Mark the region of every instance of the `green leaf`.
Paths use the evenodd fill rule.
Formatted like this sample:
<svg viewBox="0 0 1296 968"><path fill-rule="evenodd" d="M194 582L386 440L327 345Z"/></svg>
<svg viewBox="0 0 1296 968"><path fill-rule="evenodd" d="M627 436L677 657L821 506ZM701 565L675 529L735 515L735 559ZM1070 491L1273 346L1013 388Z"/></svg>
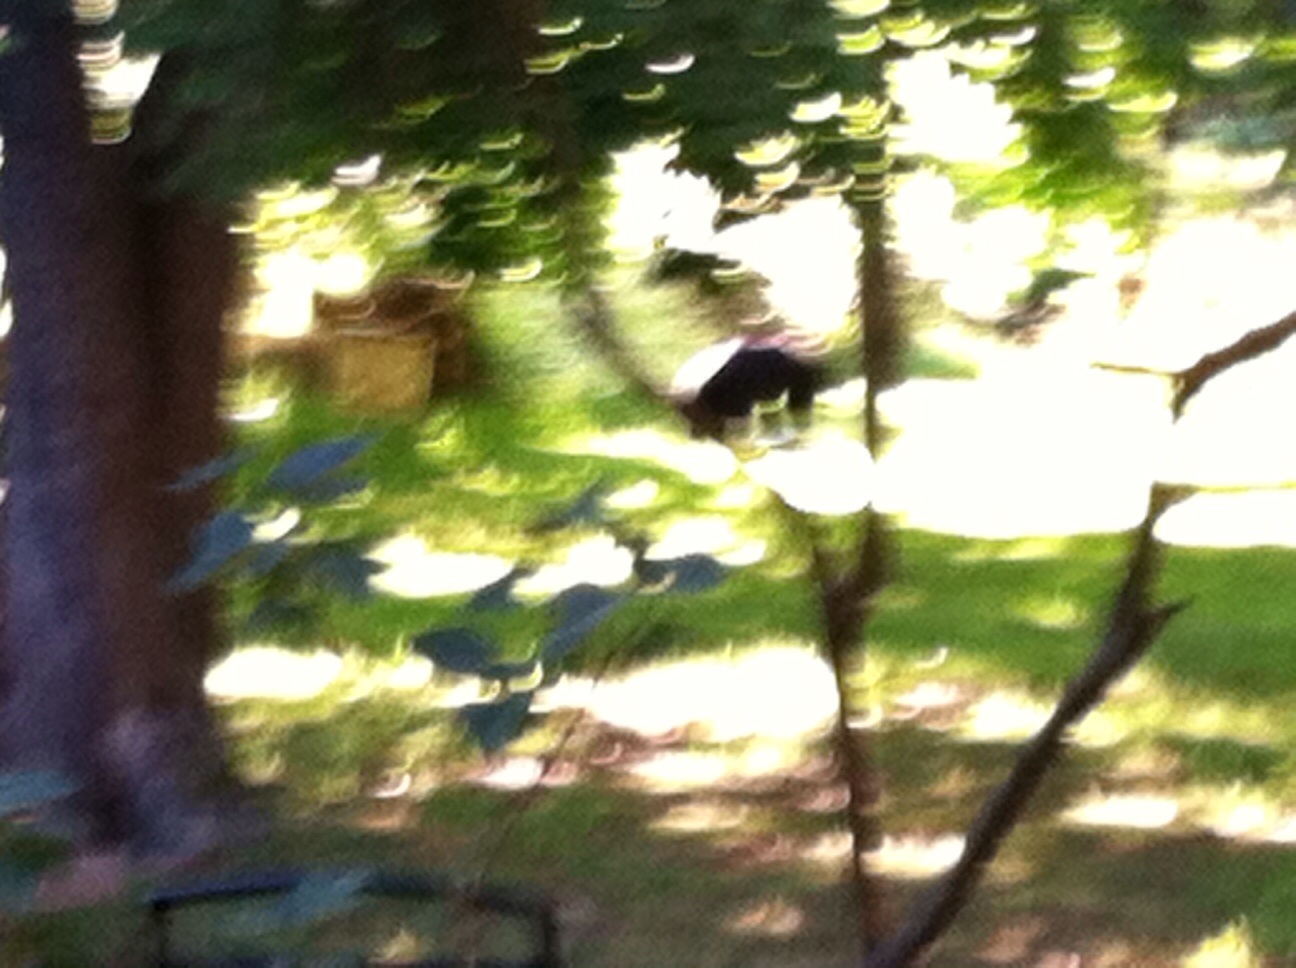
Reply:
<svg viewBox="0 0 1296 968"><path fill-rule="evenodd" d="M306 605L277 598L265 598L260 600L245 620L244 627L248 633L262 633L270 631L281 631L286 628L312 626L318 617L316 610Z"/></svg>
<svg viewBox="0 0 1296 968"><path fill-rule="evenodd" d="M512 694L498 702L467 705L461 709L460 714L474 740L487 752L496 752L521 734L532 700L532 694L528 692Z"/></svg>
<svg viewBox="0 0 1296 968"><path fill-rule="evenodd" d="M412 644L414 650L432 660L440 669L463 674L480 674L491 661L496 652L494 645L470 629L455 628L434 630L416 637Z"/></svg>
<svg viewBox="0 0 1296 968"><path fill-rule="evenodd" d="M384 566L356 551L345 548L331 547L313 553L304 566L309 575L333 590L353 600L362 601L371 597L372 591L369 581L370 577L384 570Z"/></svg>
<svg viewBox="0 0 1296 968"><path fill-rule="evenodd" d="M605 520L601 502L605 489L603 482L597 482L588 488L570 505L545 517L530 529L535 533L547 533L580 524L597 524Z"/></svg>
<svg viewBox="0 0 1296 968"><path fill-rule="evenodd" d="M13 862L7 859L0 859L0 911L15 914L23 914L30 911L39 885L41 872Z"/></svg>
<svg viewBox="0 0 1296 968"><path fill-rule="evenodd" d="M325 479L371 446L376 438L371 434L362 434L306 446L285 457L270 474L266 482L268 487L295 492L308 492L312 489L318 489Z"/></svg>
<svg viewBox="0 0 1296 968"><path fill-rule="evenodd" d="M499 580L478 590L469 601L467 607L473 611L511 611L520 607L520 603L512 597L512 590L519 581L535 573L533 569L523 567L515 569Z"/></svg>
<svg viewBox="0 0 1296 968"><path fill-rule="evenodd" d="M541 655L546 663L559 662L586 639L612 612L624 602L625 596L592 585L582 584L566 590L555 601L561 615L559 625L545 640L541 648Z"/></svg>
<svg viewBox="0 0 1296 968"><path fill-rule="evenodd" d="M181 492L192 491L215 481L238 469L249 461L255 455L250 450L242 449L185 471L167 490Z"/></svg>
<svg viewBox="0 0 1296 968"><path fill-rule="evenodd" d="M273 541L256 544L248 558L246 568L248 574L254 577L263 577L271 572L284 561L292 549L292 545L286 541Z"/></svg>
<svg viewBox="0 0 1296 968"><path fill-rule="evenodd" d="M696 593L705 591L720 584L726 578L728 569L714 558L704 554L692 554L666 562L670 567L672 581L667 591L677 593Z"/></svg>
<svg viewBox="0 0 1296 968"><path fill-rule="evenodd" d="M663 585L673 576L672 559L652 559L640 558L635 560L633 567L635 575L643 584L653 586Z"/></svg>
<svg viewBox="0 0 1296 968"><path fill-rule="evenodd" d="M296 888L282 898L274 907L273 920L277 927L284 929L313 925L330 917L352 911L359 904L359 897L366 884L367 876L364 872L348 872L340 874L328 873L311 873L306 875Z"/></svg>
<svg viewBox="0 0 1296 968"><path fill-rule="evenodd" d="M197 551L186 566L169 581L167 588L173 592L184 592L193 590L210 580L225 566L252 544L253 527L243 516L235 512L223 512L217 515L202 528Z"/></svg>
<svg viewBox="0 0 1296 968"><path fill-rule="evenodd" d="M479 674L484 679L500 681L507 681L525 678L534 674L537 665L533 658L522 662L503 662L491 663L482 668Z"/></svg>
<svg viewBox="0 0 1296 968"><path fill-rule="evenodd" d="M62 772L48 770L0 772L0 818L27 812L47 803L65 798L79 790L79 784Z"/></svg>
<svg viewBox="0 0 1296 968"><path fill-rule="evenodd" d="M368 476L348 475L346 476L330 477L294 489L294 494L304 501L320 503L330 503L360 492L367 488L372 480Z"/></svg>

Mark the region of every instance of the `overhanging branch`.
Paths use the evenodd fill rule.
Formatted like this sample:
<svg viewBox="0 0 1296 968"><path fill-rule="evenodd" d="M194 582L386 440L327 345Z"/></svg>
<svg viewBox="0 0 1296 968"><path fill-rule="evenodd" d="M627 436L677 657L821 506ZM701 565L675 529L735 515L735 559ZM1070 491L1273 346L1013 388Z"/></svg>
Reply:
<svg viewBox="0 0 1296 968"><path fill-rule="evenodd" d="M1148 367L1111 363L1096 363L1098 368L1115 372L1155 375L1167 378L1172 382L1173 390L1171 409L1176 418L1181 416L1186 405L1208 382L1236 366L1275 350L1296 332L1296 311L1276 322L1248 332L1227 347L1205 354L1189 367L1175 371L1166 371Z"/></svg>
<svg viewBox="0 0 1296 968"><path fill-rule="evenodd" d="M1176 384L1172 407L1175 417L1181 415L1185 404L1212 379L1241 363L1254 359L1277 348L1296 332L1296 311L1277 322L1249 332L1229 346L1205 355L1190 367L1175 374Z"/></svg>

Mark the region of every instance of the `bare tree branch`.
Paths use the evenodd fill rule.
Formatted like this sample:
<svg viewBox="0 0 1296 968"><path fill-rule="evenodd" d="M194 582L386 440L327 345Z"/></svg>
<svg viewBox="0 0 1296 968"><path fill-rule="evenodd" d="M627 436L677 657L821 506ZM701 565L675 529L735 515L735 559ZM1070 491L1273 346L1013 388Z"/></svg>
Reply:
<svg viewBox="0 0 1296 968"><path fill-rule="evenodd" d="M1153 534L1157 521L1179 496L1175 489L1153 485L1145 518L1133 537L1125 577L1111 610L1107 631L1085 668L1069 683L1048 722L1020 753L1007 779L991 795L968 830L964 850L955 866L919 899L902 928L863 960L864 968L906 968L946 930L965 905L1008 834L1012 831L1047 773L1061 755L1066 733L1100 701L1110 687L1140 658L1183 604L1153 606L1150 601L1160 559L1160 547Z"/></svg>
<svg viewBox="0 0 1296 968"><path fill-rule="evenodd" d="M1248 332L1231 344L1221 349L1205 354L1189 367L1176 371L1167 371L1132 365L1109 363L1096 363L1097 368L1117 372L1162 376L1171 380L1174 389L1171 406L1174 417L1181 416L1187 403L1211 380L1236 366L1275 350L1296 332L1296 311L1276 322Z"/></svg>
<svg viewBox="0 0 1296 968"><path fill-rule="evenodd" d="M1189 368L1175 374L1176 386L1172 406L1175 417L1181 415L1185 405L1206 383L1235 366L1265 354L1277 348L1296 332L1296 311L1277 322L1249 332L1229 346L1205 355Z"/></svg>

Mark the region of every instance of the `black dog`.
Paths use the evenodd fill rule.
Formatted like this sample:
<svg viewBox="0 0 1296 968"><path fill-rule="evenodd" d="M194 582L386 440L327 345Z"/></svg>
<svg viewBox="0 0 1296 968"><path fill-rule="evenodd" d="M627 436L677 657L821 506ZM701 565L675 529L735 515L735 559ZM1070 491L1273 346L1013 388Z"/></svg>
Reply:
<svg viewBox="0 0 1296 968"><path fill-rule="evenodd" d="M693 396L680 404L679 409L688 421L693 437L723 438L727 422L749 419L757 402L771 402L787 395L787 408L799 427L808 424L815 396L821 381L819 366L795 353L780 339L744 342L701 386Z"/></svg>

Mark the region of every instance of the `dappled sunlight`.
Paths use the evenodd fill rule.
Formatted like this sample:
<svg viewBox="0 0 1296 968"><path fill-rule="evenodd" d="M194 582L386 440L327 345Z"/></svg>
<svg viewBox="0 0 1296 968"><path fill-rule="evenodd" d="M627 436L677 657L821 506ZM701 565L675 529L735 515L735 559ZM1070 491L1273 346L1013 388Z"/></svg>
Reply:
<svg viewBox="0 0 1296 968"><path fill-rule="evenodd" d="M680 473L698 484L721 484L732 478L738 472L738 461L728 448L712 441L688 441L675 434L644 428L608 434L595 434L569 440L562 448L565 452L617 458L648 460Z"/></svg>
<svg viewBox="0 0 1296 968"><path fill-rule="evenodd" d="M1089 620L1088 609L1078 601L1059 595L1047 598L1033 598L1016 602L1011 606L1013 613L1031 624L1044 629L1068 630L1082 628Z"/></svg>
<svg viewBox="0 0 1296 968"><path fill-rule="evenodd" d="M877 506L901 516L909 526L969 536L1004 538L1110 532L1130 528L1141 519L1169 423L1160 388L1140 379L1090 370L1084 363L1025 353L1011 363L1006 360L977 381L914 380L883 396L886 417L904 430L879 464L877 474Z"/></svg>
<svg viewBox="0 0 1296 968"><path fill-rule="evenodd" d="M1052 712L1051 705L1020 695L1003 692L995 692L975 703L969 711L966 721L957 730L958 737L975 742L992 742L1018 741L1032 736L1045 724Z"/></svg>
<svg viewBox="0 0 1296 968"><path fill-rule="evenodd" d="M1195 145L1178 145L1169 154L1169 169L1172 186L1187 191L1225 188L1237 191L1254 191L1272 184L1279 175L1288 154L1282 149L1259 152L1222 152Z"/></svg>
<svg viewBox="0 0 1296 968"><path fill-rule="evenodd" d="M805 512L824 515L843 515L855 513L867 506L872 492L873 463L864 445L841 434L828 433L812 438L795 448L773 450L745 464L747 475L772 490L791 506Z"/></svg>
<svg viewBox="0 0 1296 968"><path fill-rule="evenodd" d="M441 709L459 709L472 704L480 702L488 695L488 689L480 680L464 677L444 691L439 691L432 700L431 705Z"/></svg>
<svg viewBox="0 0 1296 968"><path fill-rule="evenodd" d="M653 251L655 242L662 237L671 246L692 251L710 251L715 237L713 221L720 204L720 194L703 178L667 170L667 166L678 154L678 146L643 144L630 151L616 153L612 185L618 196L616 206L608 219L609 246L627 260L647 259Z"/></svg>
<svg viewBox="0 0 1296 968"><path fill-rule="evenodd" d="M1296 815L1285 809L1279 801L1261 789L1241 784L1232 784L1224 787L1193 786L1177 795L1128 793L1092 794L1074 804L1061 815L1064 822L1081 826L1157 829L1176 823L1205 831L1222 839L1247 843L1296 844Z"/></svg>
<svg viewBox="0 0 1296 968"><path fill-rule="evenodd" d="M611 247L627 262L648 259L656 244L738 260L769 281L764 291L770 307L803 328L827 332L839 329L855 298L855 257L859 237L845 205L835 196L800 200L756 221L716 231L713 223L720 206L720 196L704 179L664 170L679 152L676 146L643 145L618 155L613 183L619 201L609 221Z"/></svg>
<svg viewBox="0 0 1296 968"><path fill-rule="evenodd" d="M797 934L806 924L807 916L800 906L781 898L775 898L754 902L725 921L724 926L726 930L736 934L766 937L786 937Z"/></svg>
<svg viewBox="0 0 1296 968"><path fill-rule="evenodd" d="M989 694L973 703L964 716L952 729L956 739L968 742L1021 742L1037 734L1054 712L1054 700L1043 701L1021 694L1001 690ZM1103 748L1112 746L1128 736L1128 729L1115 717L1102 708L1089 713L1068 731L1067 740L1075 745L1090 748Z"/></svg>
<svg viewBox="0 0 1296 968"><path fill-rule="evenodd" d="M1119 319L1115 280L1137 269L1136 257L1121 252L1122 237L1099 221L1073 227L1067 266L1096 273L1058 295L1067 312L1033 348L1002 347L977 351L982 377L975 381L914 380L881 396L885 415L902 433L878 466L878 505L913 526L972 536L1005 537L1123 530L1136 524L1151 478L1216 486L1278 485L1296 481L1296 444L1271 417L1296 407L1296 384L1289 379L1296 347L1284 347L1219 378L1196 398L1171 432L1167 382L1157 377L1094 371L1093 361L1165 369L1181 368L1253 328L1276 321L1296 306L1296 288L1285 268L1296 258L1296 232L1265 230L1239 216L1221 216L1178 227L1154 248L1141 275L1146 287L1126 320ZM996 315L1006 293L1023 285L1022 262L1043 243L1045 225L1024 211L996 210L978 224L953 221L953 188L938 176L921 172L902 180L896 194L898 246L912 255L916 275L947 280L946 299L967 313ZM1160 533L1175 543L1250 545L1293 541L1281 522L1291 518L1285 496L1203 496L1169 513ZM823 395L828 408L854 408L858 394L843 388ZM1231 539L1224 533L1235 518L1239 525ZM1261 535L1265 517L1271 522L1269 536Z"/></svg>
<svg viewBox="0 0 1296 968"><path fill-rule="evenodd" d="M1247 331L1279 320L1296 306L1296 282L1287 270L1296 256L1296 231L1269 232L1240 214L1188 221L1172 231L1151 250L1143 276L1144 290L1125 323L1108 329L1110 361L1127 362L1163 369L1174 369L1193 363L1199 356L1235 340ZM1258 361L1241 369L1253 375Z"/></svg>
<svg viewBox="0 0 1296 968"><path fill-rule="evenodd" d="M728 258L737 259L770 281L763 293L772 308L799 327L816 332L834 332L839 330L857 295L855 261L859 243L858 229L853 225L847 207L837 196L801 200L774 214L724 230L716 236L716 251Z"/></svg>
<svg viewBox="0 0 1296 968"><path fill-rule="evenodd" d="M323 650L306 653L268 646L253 646L239 649L212 667L205 677L204 686L208 695L217 700L262 699L297 701L316 698L337 681L343 672L344 660L335 653Z"/></svg>
<svg viewBox="0 0 1296 968"><path fill-rule="evenodd" d="M1024 538L1008 541L993 540L982 543L971 544L955 553L952 560L962 562L999 561L1043 561L1067 557L1070 546L1070 536Z"/></svg>
<svg viewBox="0 0 1296 968"><path fill-rule="evenodd" d="M906 58L889 62L888 71L894 97L904 110L904 122L892 126L898 152L934 156L950 162L992 163L1002 160L1020 133L1020 126L1012 121L1012 107L997 102L994 88L990 83L974 82L965 74L953 74L945 51L918 51Z"/></svg>
<svg viewBox="0 0 1296 968"><path fill-rule="evenodd" d="M712 787L733 776L732 762L721 752L664 751L628 768L628 773L655 793L680 793Z"/></svg>
<svg viewBox="0 0 1296 968"><path fill-rule="evenodd" d="M921 835L915 834L897 837L883 836L880 847L865 854L869 869L876 874L902 880L916 880L929 878L947 870L956 863L964 848L964 837L957 835Z"/></svg>
<svg viewBox="0 0 1296 968"><path fill-rule="evenodd" d="M816 397L816 405L841 417L852 417L859 413L865 402L866 382L863 378L855 378L821 391Z"/></svg>
<svg viewBox="0 0 1296 968"><path fill-rule="evenodd" d="M695 554L709 554L726 565L739 566L754 564L765 556L766 542L756 539L746 539L736 532L728 519L717 515L709 515L687 518L673 522L656 542L646 551L646 557L652 559L669 559Z"/></svg>
<svg viewBox="0 0 1296 968"><path fill-rule="evenodd" d="M317 268L314 260L298 249L267 254L256 268L255 279L258 289L249 311L242 321L242 330L251 335L290 339L306 336L313 328L313 297Z"/></svg>
<svg viewBox="0 0 1296 968"><path fill-rule="evenodd" d="M277 397L269 397L230 412L229 419L236 423L257 423L266 421L276 416L279 412L282 400Z"/></svg>
<svg viewBox="0 0 1296 968"><path fill-rule="evenodd" d="M1279 815L1276 805L1258 797L1243 797L1234 795L1224 798L1224 802L1209 803L1200 810L1200 823L1217 836L1227 839L1248 840L1263 840L1279 824Z"/></svg>
<svg viewBox="0 0 1296 968"><path fill-rule="evenodd" d="M253 530L253 539L259 542L270 542L277 541L285 537L297 527L302 517L300 509L295 507L288 507L274 517L256 524Z"/></svg>
<svg viewBox="0 0 1296 968"><path fill-rule="evenodd" d="M1164 471L1164 479L1212 486L1281 485L1296 481L1296 445L1276 417L1296 407L1296 384L1289 378L1296 363L1296 344L1288 343L1272 352L1213 380L1190 404L1170 440Z"/></svg>
<svg viewBox="0 0 1296 968"><path fill-rule="evenodd" d="M721 800L696 800L671 807L649 825L652 830L666 833L691 834L733 830L746 823L751 812L746 806Z"/></svg>
<svg viewBox="0 0 1296 968"><path fill-rule="evenodd" d="M1245 922L1238 922L1230 925L1217 935L1204 939L1193 952L1182 961L1182 968L1261 968L1266 962Z"/></svg>
<svg viewBox="0 0 1296 968"><path fill-rule="evenodd" d="M1085 798L1062 813L1062 820L1073 825L1091 827L1109 827L1148 830L1164 828L1175 822L1180 813L1180 805L1173 797L1156 795L1132 794L1115 794L1109 795L1095 794Z"/></svg>
<svg viewBox="0 0 1296 968"><path fill-rule="evenodd" d="M1012 205L986 211L968 222L951 222L949 229L960 243L954 262L940 276L948 280L943 290L943 298L948 306L975 318L988 318L1004 312L1009 295L1028 287L1032 275L1025 263L1045 250L1049 229L1048 214L1032 211L1023 205Z"/></svg>
<svg viewBox="0 0 1296 968"><path fill-rule="evenodd" d="M730 510L750 508L760 500L761 495L757 488L749 483L733 483L724 487L711 502L712 507L722 510Z"/></svg>
<svg viewBox="0 0 1296 968"><path fill-rule="evenodd" d="M635 484L612 493L603 499L603 503L610 508L621 510L645 508L652 505L660 493L660 486L657 482L650 479L643 479Z"/></svg>
<svg viewBox="0 0 1296 968"><path fill-rule="evenodd" d="M844 830L836 830L813 837L805 841L797 848L796 855L801 861L815 865L836 867L851 857L853 842L851 834Z"/></svg>
<svg viewBox="0 0 1296 968"><path fill-rule="evenodd" d="M468 779L471 784L499 790L513 791L529 789L537 785L544 778L546 770L544 761L538 757L526 756L512 756L492 765Z"/></svg>
<svg viewBox="0 0 1296 968"><path fill-rule="evenodd" d="M433 663L428 659L419 655L412 655L393 667L385 668L381 678L382 687L399 691L417 691L429 685L433 674Z"/></svg>
<svg viewBox="0 0 1296 968"><path fill-rule="evenodd" d="M512 570L512 564L505 559L492 555L433 551L422 538L412 534L402 534L380 545L369 553L370 558L386 566L386 570L370 578L370 584L381 593L401 598L423 598L454 595L475 591L501 579Z"/></svg>
<svg viewBox="0 0 1296 968"><path fill-rule="evenodd" d="M955 218L955 190L950 180L924 169L899 180L895 200L897 250L904 253L914 277L943 282L942 297L949 307L974 318L989 319L1005 311L1008 296L1029 286L1031 275L1025 263L1046 249L1050 222L1047 214L1031 211L1021 204L990 210L970 220Z"/></svg>
<svg viewBox="0 0 1296 968"><path fill-rule="evenodd" d="M788 741L823 731L835 713L837 699L834 679L828 665L808 649L785 646L768 646L730 656L676 661L644 669L617 680L592 683L569 677L546 692L546 703L552 707L568 706L587 709L594 717L607 724L649 736L660 736L685 727L693 727L701 738L717 742L753 737Z"/></svg>
<svg viewBox="0 0 1296 968"><path fill-rule="evenodd" d="M919 683L910 691L894 698L891 718L899 720L910 720L931 712L951 709L959 706L967 700L966 691L955 684L942 682L928 681Z"/></svg>
<svg viewBox="0 0 1296 968"><path fill-rule="evenodd" d="M618 544L611 535L600 534L584 539L567 550L561 562L542 566L532 575L518 581L513 589L519 598L534 598L545 597L582 583L603 586L615 586L627 581L633 572L634 555L631 550Z"/></svg>

